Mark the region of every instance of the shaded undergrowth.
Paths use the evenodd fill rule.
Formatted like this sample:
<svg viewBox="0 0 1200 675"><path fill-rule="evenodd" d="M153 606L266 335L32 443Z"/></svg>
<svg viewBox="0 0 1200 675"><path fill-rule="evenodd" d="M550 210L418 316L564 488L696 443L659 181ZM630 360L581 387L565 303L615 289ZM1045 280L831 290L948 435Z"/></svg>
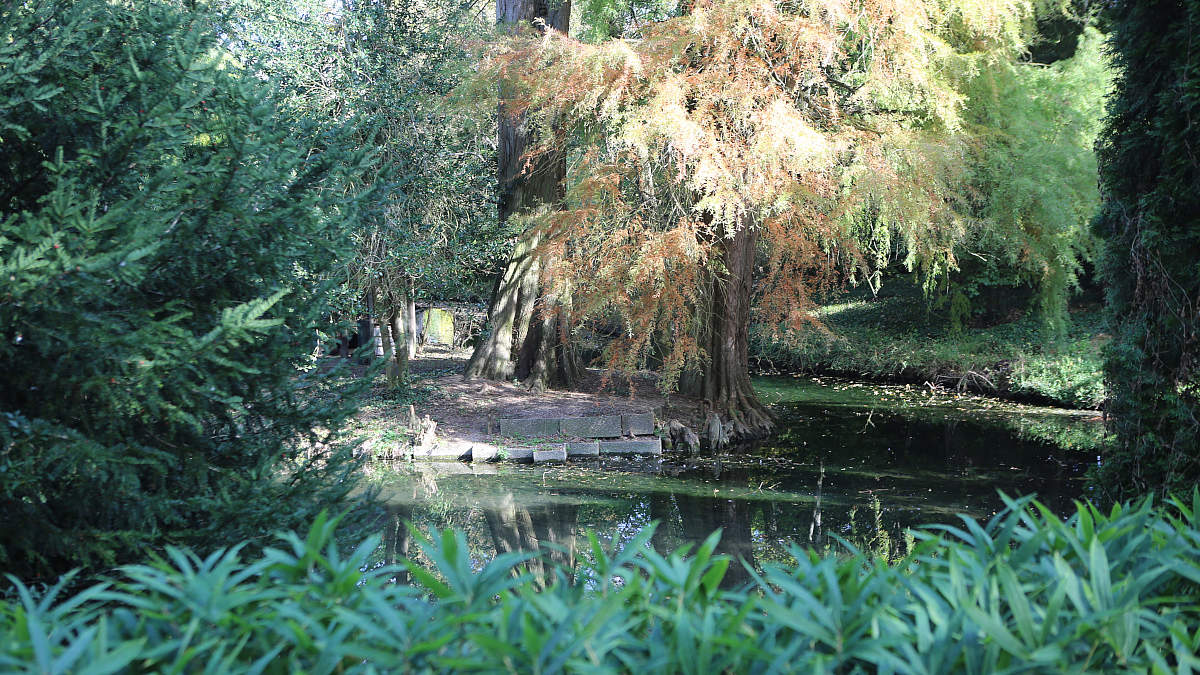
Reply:
<svg viewBox="0 0 1200 675"><path fill-rule="evenodd" d="M766 326L751 327L751 361L761 373L802 372L830 374L883 381L930 383L946 388L1073 408L1100 409L1106 395L1103 382L1102 350L1109 338L1102 330L1101 309L1090 306L1075 309L1065 335L1053 335L1037 317L1028 312L1016 311L991 323L955 330L939 313L932 310L918 289L901 282L873 297L862 288L816 309L815 314L828 330L811 329L787 339L775 339Z"/></svg>

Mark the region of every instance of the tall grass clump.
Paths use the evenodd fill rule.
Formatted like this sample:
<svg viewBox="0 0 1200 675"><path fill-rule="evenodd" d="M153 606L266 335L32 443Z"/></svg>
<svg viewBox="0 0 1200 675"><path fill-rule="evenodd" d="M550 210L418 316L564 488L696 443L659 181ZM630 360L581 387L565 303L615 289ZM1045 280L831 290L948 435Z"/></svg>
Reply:
<svg viewBox="0 0 1200 675"><path fill-rule="evenodd" d="M17 595L0 607L0 670L56 672L562 672L835 672L948 673L1128 671L1158 673L1191 672L1200 667L1200 491L1189 500L1117 506L1108 514L1083 504L1065 521L1030 499L1008 500L1008 508L984 524L963 516L961 524L920 530L912 554L893 567L850 548L843 555L823 556L795 547L793 562L750 571L751 583L732 589L723 582L731 559L713 554L718 534L694 549L661 555L648 547L649 529L619 549L607 550L594 535L578 569L558 568L548 585L527 573L532 553L506 553L481 566L472 563L463 534L449 531L417 537L432 566L374 566L377 539L367 540L347 557L338 553L333 536L336 520L318 519L305 540L291 533L257 559L243 562L236 547L203 558L175 548L151 564L125 567L120 577L67 597L59 586L38 592L17 583ZM393 583L404 571L412 575L413 584Z"/></svg>

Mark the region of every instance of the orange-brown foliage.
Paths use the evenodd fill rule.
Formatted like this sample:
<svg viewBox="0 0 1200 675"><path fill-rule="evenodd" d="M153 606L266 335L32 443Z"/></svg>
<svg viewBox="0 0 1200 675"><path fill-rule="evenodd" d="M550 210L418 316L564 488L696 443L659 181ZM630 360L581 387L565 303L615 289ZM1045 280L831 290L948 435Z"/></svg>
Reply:
<svg viewBox="0 0 1200 675"><path fill-rule="evenodd" d="M567 200L553 209L528 216L531 226L543 228L544 280L562 297L568 293L573 322L598 313L618 313L627 330L608 353L610 368L633 369L650 349L654 332L665 337L664 371L668 385L683 370L706 357L697 338L713 276L721 271L715 244L740 228L758 228L761 250L756 286L758 320L785 329L809 324L814 298L849 277L864 278L899 249L909 265L936 271L954 267L952 248L964 227L947 184L961 163L970 140L959 128L955 73L967 72L982 54L1010 52L1026 6L1020 1L830 0L697 0L690 14L652 26L640 41L588 45L553 32L509 40L491 59L488 74L503 79L506 109L545 130L531 154L554 148L568 152Z"/></svg>

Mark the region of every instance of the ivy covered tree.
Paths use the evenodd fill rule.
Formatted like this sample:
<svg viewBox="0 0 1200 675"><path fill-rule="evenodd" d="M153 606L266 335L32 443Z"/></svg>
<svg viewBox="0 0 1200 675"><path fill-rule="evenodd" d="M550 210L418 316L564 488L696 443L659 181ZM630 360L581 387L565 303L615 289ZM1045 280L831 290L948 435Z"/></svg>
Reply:
<svg viewBox="0 0 1200 675"><path fill-rule="evenodd" d="M282 526L297 525L347 495L351 461L329 438L349 412L342 396L322 395L324 380L301 370L314 342L316 320L327 312L328 275L346 252L346 222L356 216L357 203L342 177L364 161L328 129L320 139L296 120L282 121L259 72L226 58L208 14L168 2L43 1L0 6L0 363L0 567L22 577L46 577L76 566L101 567L127 560L149 547L173 541L203 546L261 538Z"/></svg>
<svg viewBox="0 0 1200 675"><path fill-rule="evenodd" d="M1194 46L1200 31L1200 0L1148 0L1110 2L1107 11L1112 30L1110 48L1117 71L1117 83L1099 148L1103 207L1094 224L1107 241L1102 262L1113 339L1107 353L1105 373L1110 393L1108 412L1118 444L1105 458L1097 474L1101 486L1114 499L1184 488L1200 482L1200 126L1200 54Z"/></svg>

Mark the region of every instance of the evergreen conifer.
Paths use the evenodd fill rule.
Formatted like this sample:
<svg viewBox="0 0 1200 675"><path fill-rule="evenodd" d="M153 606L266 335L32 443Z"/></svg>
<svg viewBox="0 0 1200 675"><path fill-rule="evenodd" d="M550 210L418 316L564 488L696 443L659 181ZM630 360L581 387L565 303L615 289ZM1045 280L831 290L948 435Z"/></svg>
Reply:
<svg viewBox="0 0 1200 675"><path fill-rule="evenodd" d="M0 434L0 568L23 577L46 577L76 566L96 568L129 560L148 547L174 541L200 547L248 539L297 523L344 497L350 486L345 449L318 451L348 413L345 396L319 395L326 380L302 373L303 360L313 351L316 321L326 312L327 274L345 253L345 224L356 215L357 201L341 178L363 161L327 130L317 139L294 120L279 122L268 84L250 65L236 63L221 47L212 15L165 1L130 2L10 2L0 8Z"/></svg>
<svg viewBox="0 0 1200 675"><path fill-rule="evenodd" d="M1104 205L1094 224L1107 241L1102 265L1113 337L1105 366L1111 401L1108 408L1118 447L1106 457L1098 473L1101 485L1115 498L1183 488L1200 482L1200 126L1200 54L1195 45L1200 29L1200 0L1123 0L1107 5L1112 29L1110 48L1117 71L1117 84L1098 151Z"/></svg>

